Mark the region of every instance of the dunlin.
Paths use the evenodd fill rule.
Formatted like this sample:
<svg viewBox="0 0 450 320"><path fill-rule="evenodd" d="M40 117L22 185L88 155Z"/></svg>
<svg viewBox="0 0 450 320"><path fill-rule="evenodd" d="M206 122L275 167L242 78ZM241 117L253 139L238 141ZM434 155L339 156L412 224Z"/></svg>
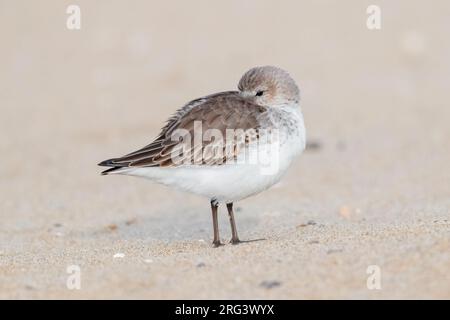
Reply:
<svg viewBox="0 0 450 320"><path fill-rule="evenodd" d="M98 165L111 167L101 174L122 174L143 177L159 183L207 197L211 205L214 235L213 244L217 246L221 245L218 223L218 207L220 203L226 204L232 231L231 243L236 244L240 242L237 231L233 210L233 203L265 190L279 181L293 161L305 148L305 130L300 105L300 92L295 82L286 71L270 66L252 68L243 75L238 84L238 91L230 91L213 94L191 101L178 110L168 121L154 141L143 148L124 156L103 161Z"/></svg>

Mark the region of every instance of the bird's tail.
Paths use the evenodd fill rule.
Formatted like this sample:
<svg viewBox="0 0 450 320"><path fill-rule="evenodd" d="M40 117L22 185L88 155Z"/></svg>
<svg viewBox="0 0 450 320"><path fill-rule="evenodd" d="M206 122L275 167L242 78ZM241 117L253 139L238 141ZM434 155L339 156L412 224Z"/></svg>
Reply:
<svg viewBox="0 0 450 320"><path fill-rule="evenodd" d="M108 169L101 172L101 175L107 175L111 173L120 173L120 172L125 170L127 166L121 166L113 161L117 159L109 159L99 163L98 165L101 166L112 167Z"/></svg>

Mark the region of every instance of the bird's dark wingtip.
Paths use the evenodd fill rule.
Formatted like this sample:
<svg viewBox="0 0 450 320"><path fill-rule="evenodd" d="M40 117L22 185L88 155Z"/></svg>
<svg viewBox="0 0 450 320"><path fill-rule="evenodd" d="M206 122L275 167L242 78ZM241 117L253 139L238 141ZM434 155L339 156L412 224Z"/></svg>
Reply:
<svg viewBox="0 0 450 320"><path fill-rule="evenodd" d="M98 162L98 166L114 166L113 160L115 159L107 159L109 160L105 160L99 163Z"/></svg>
<svg viewBox="0 0 450 320"><path fill-rule="evenodd" d="M108 174L113 172L122 167L120 166L119 166L115 163L114 162L115 159L107 159L109 160L105 160L97 164L100 166L112 167L106 170L101 172L101 175L108 175Z"/></svg>
<svg viewBox="0 0 450 320"><path fill-rule="evenodd" d="M101 175L108 175L108 174L113 172L116 171L116 170L122 168L120 167L114 167L110 168L106 170L101 172Z"/></svg>

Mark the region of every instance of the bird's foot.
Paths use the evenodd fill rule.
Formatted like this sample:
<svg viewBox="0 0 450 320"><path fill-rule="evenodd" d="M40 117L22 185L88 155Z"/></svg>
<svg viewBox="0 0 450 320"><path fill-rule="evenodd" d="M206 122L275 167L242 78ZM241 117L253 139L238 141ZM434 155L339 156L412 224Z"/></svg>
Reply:
<svg viewBox="0 0 450 320"><path fill-rule="evenodd" d="M243 242L238 239L240 238L233 238L230 240L230 244L235 245L242 243Z"/></svg>
<svg viewBox="0 0 450 320"><path fill-rule="evenodd" d="M212 243L214 248L217 248L224 245L219 241L221 240L216 240L218 241L213 241L213 243Z"/></svg>

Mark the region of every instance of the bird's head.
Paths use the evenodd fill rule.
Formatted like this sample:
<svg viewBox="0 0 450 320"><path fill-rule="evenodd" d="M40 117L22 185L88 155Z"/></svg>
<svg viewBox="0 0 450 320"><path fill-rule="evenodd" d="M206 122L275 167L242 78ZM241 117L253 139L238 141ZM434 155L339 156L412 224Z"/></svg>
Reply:
<svg viewBox="0 0 450 320"><path fill-rule="evenodd" d="M248 99L250 99L259 105L266 106L298 105L300 98L300 91L295 82L287 72L279 68L271 66L265 66L261 67L256 67L251 69L244 74L240 80L238 86L241 95Z"/></svg>

